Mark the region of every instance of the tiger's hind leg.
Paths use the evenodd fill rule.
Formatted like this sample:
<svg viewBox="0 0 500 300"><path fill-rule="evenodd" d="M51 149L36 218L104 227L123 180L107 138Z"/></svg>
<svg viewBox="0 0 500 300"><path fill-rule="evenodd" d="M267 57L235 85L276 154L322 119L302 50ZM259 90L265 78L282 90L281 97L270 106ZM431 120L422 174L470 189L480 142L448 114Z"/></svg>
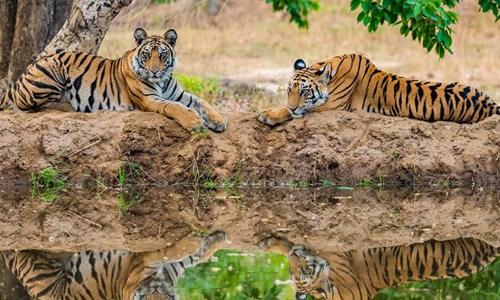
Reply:
<svg viewBox="0 0 500 300"><path fill-rule="evenodd" d="M67 84L69 80L66 68L60 60L54 57L50 56L37 61L28 66L26 70L14 84L7 93L0 105L6 105L11 101L15 107L21 110L37 110L46 107L52 103L60 100L65 93Z"/></svg>
<svg viewBox="0 0 500 300"><path fill-rule="evenodd" d="M41 300L58 299L64 299L69 286L67 274L61 263L58 261L45 256L44 253L34 250L25 250L21 251L2 251L0 254L0 260L3 260L8 269L16 276L24 287L25 287L29 294Z"/></svg>

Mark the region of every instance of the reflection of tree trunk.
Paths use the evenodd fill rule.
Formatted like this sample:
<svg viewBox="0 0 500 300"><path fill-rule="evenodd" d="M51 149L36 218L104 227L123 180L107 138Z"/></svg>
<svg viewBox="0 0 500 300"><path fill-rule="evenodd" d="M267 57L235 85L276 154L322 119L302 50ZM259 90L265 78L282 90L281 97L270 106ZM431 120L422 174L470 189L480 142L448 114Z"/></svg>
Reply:
<svg viewBox="0 0 500 300"><path fill-rule="evenodd" d="M25 300L36 299L29 296L24 288L19 281L11 272L5 265L3 262L0 262L0 283L1 281L0 290L0 300L10 300L14 299L19 300Z"/></svg>

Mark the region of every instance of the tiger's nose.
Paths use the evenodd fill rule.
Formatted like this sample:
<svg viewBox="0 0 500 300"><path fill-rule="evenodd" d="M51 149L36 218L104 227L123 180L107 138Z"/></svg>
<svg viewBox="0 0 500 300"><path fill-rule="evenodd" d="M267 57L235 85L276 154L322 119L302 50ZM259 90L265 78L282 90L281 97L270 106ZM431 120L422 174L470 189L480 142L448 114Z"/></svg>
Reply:
<svg viewBox="0 0 500 300"><path fill-rule="evenodd" d="M155 74L159 72L159 69L151 69L151 72L155 75L157 75Z"/></svg>

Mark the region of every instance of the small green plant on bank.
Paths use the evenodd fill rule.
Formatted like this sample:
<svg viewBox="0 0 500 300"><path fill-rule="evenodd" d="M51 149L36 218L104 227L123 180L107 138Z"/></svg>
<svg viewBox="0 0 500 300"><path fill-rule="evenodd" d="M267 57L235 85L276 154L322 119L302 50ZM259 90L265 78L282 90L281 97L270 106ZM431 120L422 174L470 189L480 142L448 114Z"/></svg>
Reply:
<svg viewBox="0 0 500 300"><path fill-rule="evenodd" d="M205 173L206 171L206 175L204 185L205 188L210 190L216 188L217 186L217 185L214 180L214 176L212 175L210 170L207 171L205 170L202 172Z"/></svg>
<svg viewBox="0 0 500 300"><path fill-rule="evenodd" d="M140 203L141 197L137 194L133 196L127 197L125 190L125 184L135 184L137 178L142 178L143 174L148 175L139 164L133 162L126 158L124 164L118 168L118 176L120 192L119 201L119 212L121 213L126 212L132 207Z"/></svg>
<svg viewBox="0 0 500 300"><path fill-rule="evenodd" d="M205 138L209 137L210 133L210 131L208 129L204 128L200 129L202 130L195 131L191 131L191 134L194 135L198 135L203 138Z"/></svg>
<svg viewBox="0 0 500 300"><path fill-rule="evenodd" d="M147 175L151 178L143 169L140 165L131 161L127 158L126 158L124 163L118 168L118 173L119 186L122 187L127 184L135 184L137 183L137 179L141 179L145 176L143 175Z"/></svg>
<svg viewBox="0 0 500 300"><path fill-rule="evenodd" d="M327 187L334 186L335 184L335 183L325 180L320 180L321 188L325 188Z"/></svg>
<svg viewBox="0 0 500 300"><path fill-rule="evenodd" d="M444 187L449 188L450 186L450 181L448 177L445 182L443 184Z"/></svg>
<svg viewBox="0 0 500 300"><path fill-rule="evenodd" d="M35 173L31 173L30 181L32 185L31 192L33 198L37 193L40 197L40 199L46 202L54 202L55 199L60 196L60 192L67 192L67 176L63 173L67 171L60 171L53 167L49 167L51 168L46 168L40 171L38 175L35 175Z"/></svg>
<svg viewBox="0 0 500 300"><path fill-rule="evenodd" d="M132 207L140 203L140 198L138 194L132 197L133 198L129 201L126 200L125 194L122 190L120 193L119 204L119 212L121 213L126 212Z"/></svg>
<svg viewBox="0 0 500 300"><path fill-rule="evenodd" d="M382 175L382 172L380 168L377 171L379 179L378 186L382 189L385 185L385 179Z"/></svg>
<svg viewBox="0 0 500 300"><path fill-rule="evenodd" d="M228 178L226 178L222 177L224 181L223 182L221 185L221 187L228 189L234 189L234 188L239 186L242 181L242 180L244 177L244 175L241 175L240 172L241 171L240 166L239 166L235 174L232 176Z"/></svg>
<svg viewBox="0 0 500 300"><path fill-rule="evenodd" d="M292 182L288 184L290 187L298 187L299 184L296 182Z"/></svg>
<svg viewBox="0 0 500 300"><path fill-rule="evenodd" d="M123 187L125 183L125 169L121 167L120 166L118 170L119 172L119 183L120 187Z"/></svg>
<svg viewBox="0 0 500 300"><path fill-rule="evenodd" d="M210 234L210 230L207 228L203 228L199 230L193 230L191 233L192 236L199 237L204 237L209 235Z"/></svg>
<svg viewBox="0 0 500 300"><path fill-rule="evenodd" d="M401 155L394 149L389 152L388 157L393 163L398 164L399 160L401 157Z"/></svg>
<svg viewBox="0 0 500 300"><path fill-rule="evenodd" d="M376 184L370 179L359 179L355 181L355 186L365 188L369 188L374 186Z"/></svg>
<svg viewBox="0 0 500 300"><path fill-rule="evenodd" d="M421 174L417 168L414 168L412 176L413 176L413 180L414 182L418 182L421 176Z"/></svg>
<svg viewBox="0 0 500 300"><path fill-rule="evenodd" d="M307 181L303 180L300 182L300 187L308 187L309 185L309 183Z"/></svg>

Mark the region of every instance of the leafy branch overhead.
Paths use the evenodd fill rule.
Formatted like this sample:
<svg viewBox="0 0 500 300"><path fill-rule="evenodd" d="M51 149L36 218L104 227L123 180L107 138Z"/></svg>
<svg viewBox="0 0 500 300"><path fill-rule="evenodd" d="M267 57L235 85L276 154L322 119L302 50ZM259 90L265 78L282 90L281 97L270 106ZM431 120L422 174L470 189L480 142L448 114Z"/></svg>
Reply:
<svg viewBox="0 0 500 300"><path fill-rule="evenodd" d="M399 26L401 34L405 36L410 35L413 40L417 40L429 53L433 48L442 59L447 51L452 55L452 36L453 30L451 26L458 23L459 15L454 10L461 0L351 0L350 7L351 11L361 10L357 16L357 21L366 26L369 32L375 32L382 25L386 24L394 26ZM290 22L296 23L299 28L309 28L308 16L311 11L317 11L321 8L319 0L266 0L266 3L271 3L274 11L286 11L290 16ZM478 0L480 12L492 12L498 22L500 18L499 12L500 0ZM172 0L154 0L160 3L170 3Z"/></svg>
<svg viewBox="0 0 500 300"><path fill-rule="evenodd" d="M362 23L367 27L369 32L373 32L377 30L379 25L383 25L386 21L389 25L400 26L400 33L405 36L411 34L412 40L418 40L429 53L434 48L439 57L444 57L446 51L453 54L451 49L452 41L451 34L454 32L450 26L458 23L459 14L454 11L456 5L462 1L458 0L379 0L375 1L367 0L351 0L351 11L356 11L360 6L362 10L357 17L357 21ZM484 12L491 11L495 16L497 21L499 19L498 10L500 4L500 0L479 0L480 9Z"/></svg>

